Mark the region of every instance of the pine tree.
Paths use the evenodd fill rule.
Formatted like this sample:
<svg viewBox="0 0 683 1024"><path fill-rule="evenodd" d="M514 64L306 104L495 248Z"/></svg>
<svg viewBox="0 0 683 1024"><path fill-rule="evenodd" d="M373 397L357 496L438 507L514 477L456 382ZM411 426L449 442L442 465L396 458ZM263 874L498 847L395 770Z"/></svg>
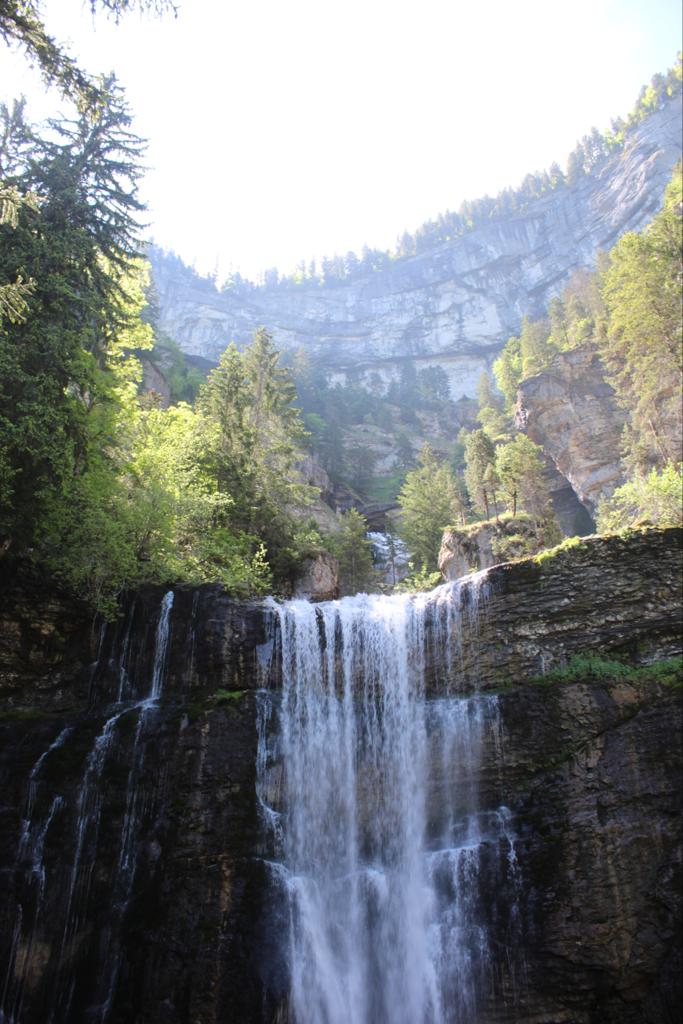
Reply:
<svg viewBox="0 0 683 1024"><path fill-rule="evenodd" d="M608 328L600 343L600 350L619 401L630 410L634 435L648 441L645 454L642 447L636 460L641 462L641 468L680 459L680 451L672 439L681 435L681 409L680 396L683 379L683 362L681 348L681 290L683 279L681 252L681 167L679 163L666 193L664 207L643 234L628 233L621 238L612 251L608 268L604 275L603 293L608 313Z"/></svg>
<svg viewBox="0 0 683 1024"><path fill-rule="evenodd" d="M81 106L89 106L93 111L106 101L106 94L92 78L84 71L55 39L47 34L40 12L40 3L35 0L0 0L0 36L9 44L18 43L25 51L31 63L36 63L47 85L56 85L65 96L75 101ZM112 15L118 20L123 14L135 9L160 14L168 10L176 11L172 0L89 0L93 14L99 6Z"/></svg>
<svg viewBox="0 0 683 1024"><path fill-rule="evenodd" d="M514 409L517 399L517 390L522 378L522 367L519 337L512 336L507 342L501 354L495 361L493 365L493 371L496 383L503 396L506 410L510 412Z"/></svg>
<svg viewBox="0 0 683 1024"><path fill-rule="evenodd" d="M265 545L267 558L278 580L286 579L300 554L297 537L308 533L301 523L301 515L313 497L312 489L301 483L296 467L305 433L300 412L293 404L296 391L291 375L280 363L280 356L268 331L260 327L251 344L241 354L234 345L230 346L200 392L198 403L202 418L197 439L196 457L202 466L209 486L213 480L220 491L230 497L232 504L230 522L235 529Z"/></svg>
<svg viewBox="0 0 683 1024"><path fill-rule="evenodd" d="M538 373L547 367L556 351L548 344L549 328L547 322L543 320L537 321L531 321L526 316L523 320L520 336L520 351L523 380Z"/></svg>
<svg viewBox="0 0 683 1024"><path fill-rule="evenodd" d="M407 474L405 482L398 496L398 500L401 510L400 533L418 566L424 566L429 570L436 570L439 550L444 529L450 525L457 514L458 506L458 493L451 468L439 460L429 445L425 445L420 453L417 467Z"/></svg>
<svg viewBox="0 0 683 1024"><path fill-rule="evenodd" d="M356 509L351 508L340 517L340 531L330 536L327 545L338 560L340 577L340 588L343 595L353 594L366 590L375 582L375 575L373 566L371 542L367 539L367 524L364 518Z"/></svg>
<svg viewBox="0 0 683 1024"><path fill-rule="evenodd" d="M495 392L491 376L487 371L483 371L480 376L478 386L478 418L483 428L491 438L495 439L508 433L510 426L509 418L505 416L502 394Z"/></svg>
<svg viewBox="0 0 683 1024"><path fill-rule="evenodd" d="M542 449L534 443L524 434L518 434L513 440L498 447L496 451L496 467L501 491L514 516L521 510L537 516L546 516L549 510L549 497L545 477Z"/></svg>
<svg viewBox="0 0 683 1024"><path fill-rule="evenodd" d="M49 503L87 463L89 421L93 407L108 400L109 383L106 375L110 346L131 321L131 305L125 301L126 274L137 249L138 213L141 208L136 192L142 143L129 131L130 118L114 82L105 83L108 99L97 115L81 113L76 120L51 121L48 136L38 136L23 120L22 112L2 110L1 178L21 196L40 196L39 203L22 202L14 221L0 225L0 281L33 280L29 309L19 322L0 324L0 446L3 450L3 474L8 482L0 498L0 532L4 544L30 544Z"/></svg>
<svg viewBox="0 0 683 1024"><path fill-rule="evenodd" d="M484 430L475 430L465 437L465 481L472 503L477 510L484 513L487 520L490 516L490 509L492 498L492 493L486 481L487 467L495 465L495 448L491 440Z"/></svg>

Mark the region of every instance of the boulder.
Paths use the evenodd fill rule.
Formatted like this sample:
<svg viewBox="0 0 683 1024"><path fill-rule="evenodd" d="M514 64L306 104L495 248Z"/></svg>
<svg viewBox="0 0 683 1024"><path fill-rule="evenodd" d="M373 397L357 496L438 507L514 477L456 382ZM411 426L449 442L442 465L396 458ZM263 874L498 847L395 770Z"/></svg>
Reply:
<svg viewBox="0 0 683 1024"><path fill-rule="evenodd" d="M333 600L339 596L339 569L337 559L328 552L324 551L303 561L300 572L293 589L293 597L314 601Z"/></svg>
<svg viewBox="0 0 683 1024"><path fill-rule="evenodd" d="M470 572L488 568L496 564L538 553L548 544L548 525L540 520L523 514L516 517L504 516L497 521L493 519L460 528L450 528L444 532L438 558L438 567L447 581L457 580ZM552 538L551 543L558 538Z"/></svg>

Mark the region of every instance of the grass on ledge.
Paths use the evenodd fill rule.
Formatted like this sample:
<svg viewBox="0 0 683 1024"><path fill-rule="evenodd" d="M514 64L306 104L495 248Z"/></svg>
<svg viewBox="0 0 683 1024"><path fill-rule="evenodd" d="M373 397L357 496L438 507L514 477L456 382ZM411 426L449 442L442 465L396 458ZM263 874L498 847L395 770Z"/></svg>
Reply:
<svg viewBox="0 0 683 1024"><path fill-rule="evenodd" d="M552 669L542 676L534 677L531 682L544 685L549 684L575 681L600 680L643 682L655 682L683 689L683 656L679 655L646 665L634 666L615 659L605 658L595 654L577 654L571 656L566 665Z"/></svg>
<svg viewBox="0 0 683 1024"><path fill-rule="evenodd" d="M567 538L559 544L553 547L544 549L532 558L536 565L542 565L552 559L564 552L579 546L584 542L585 538L580 536L573 536Z"/></svg>

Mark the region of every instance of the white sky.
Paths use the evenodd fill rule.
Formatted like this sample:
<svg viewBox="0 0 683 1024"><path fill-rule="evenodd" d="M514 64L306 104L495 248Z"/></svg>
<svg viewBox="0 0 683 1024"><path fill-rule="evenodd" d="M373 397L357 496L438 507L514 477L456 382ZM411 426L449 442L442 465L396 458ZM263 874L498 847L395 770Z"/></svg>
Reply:
<svg viewBox="0 0 683 1024"><path fill-rule="evenodd" d="M114 70L126 90L138 133L149 140L148 171L141 190L149 206L150 235L204 272L217 268L221 278L233 267L249 277L272 265L287 273L301 260L369 246L392 247L398 235L460 202L519 183L524 174L565 160L576 141L594 125L605 129L613 116L626 114L651 74L671 66L682 41L679 0L291 0L179 0L179 15L158 20L129 14L118 26L101 15L93 19L82 0L44 0L47 28L92 72ZM25 60L0 43L0 98L26 93L31 117L39 119L61 105L56 93L47 94Z"/></svg>

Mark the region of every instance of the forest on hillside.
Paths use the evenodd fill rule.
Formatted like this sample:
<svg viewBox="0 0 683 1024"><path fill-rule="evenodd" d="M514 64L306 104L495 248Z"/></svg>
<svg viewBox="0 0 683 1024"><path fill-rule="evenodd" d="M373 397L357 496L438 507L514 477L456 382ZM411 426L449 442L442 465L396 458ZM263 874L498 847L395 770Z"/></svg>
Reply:
<svg viewBox="0 0 683 1024"><path fill-rule="evenodd" d="M564 170L556 161L549 168L527 174L517 187L508 187L494 197L488 195L463 201L457 211L447 210L420 225L413 231L405 231L398 237L393 248L385 250L364 245L360 253L352 252L323 257L320 261L302 259L290 274L276 267L265 268L254 282L233 271L220 283L215 273L205 277L188 267L174 253L165 253L165 259L175 264L177 271L192 275L195 286L210 289L218 285L223 291L243 295L258 291L286 290L303 286L333 287L383 271L394 262L434 250L485 224L525 213L539 198L574 186L587 176L597 171L611 158L621 152L639 124L655 112L666 108L671 101L680 96L683 88L682 58L680 53L675 64L664 73L656 73L647 85L643 85L634 105L626 116L613 119L610 129L602 132L595 127L579 141L568 156Z"/></svg>

